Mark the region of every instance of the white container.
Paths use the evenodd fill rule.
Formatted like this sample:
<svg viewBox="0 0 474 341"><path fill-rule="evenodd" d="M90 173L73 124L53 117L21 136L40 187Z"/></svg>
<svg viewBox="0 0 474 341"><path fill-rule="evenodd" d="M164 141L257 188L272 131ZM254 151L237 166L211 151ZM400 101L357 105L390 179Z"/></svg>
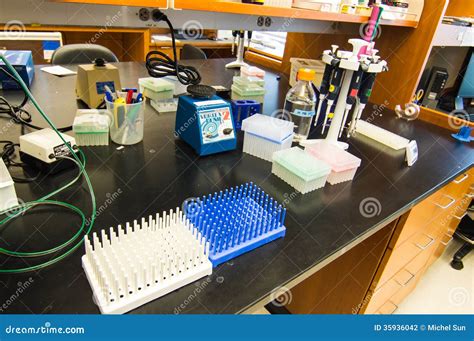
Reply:
<svg viewBox="0 0 474 341"><path fill-rule="evenodd" d="M0 158L0 211L7 210L19 204L14 186L14 183L6 166L2 158Z"/></svg>
<svg viewBox="0 0 474 341"><path fill-rule="evenodd" d="M331 12L335 13L339 12L340 8L341 0L294 0L292 6L292 7L306 9L319 11L324 12Z"/></svg>
<svg viewBox="0 0 474 341"><path fill-rule="evenodd" d="M265 75L265 71L257 67L253 66L242 66L240 70L240 75L243 77L257 77L261 79L264 79Z"/></svg>
<svg viewBox="0 0 474 341"><path fill-rule="evenodd" d="M331 171L331 167L324 162L316 159L303 150L298 147L294 147L292 148L276 152L273 155L272 173L280 178L298 191L304 194L315 190L324 186Z"/></svg>
<svg viewBox="0 0 474 341"><path fill-rule="evenodd" d="M287 8L291 8L293 0L265 0L264 3L265 6L282 7Z"/></svg>
<svg viewBox="0 0 474 341"><path fill-rule="evenodd" d="M386 130L368 122L362 120L358 120L356 127L356 133L363 135L367 137L385 145L393 149L398 150L403 149L407 147L410 141L403 137Z"/></svg>
<svg viewBox="0 0 474 341"><path fill-rule="evenodd" d="M112 122L110 126L110 134L111 140L117 144L126 145L130 145L142 142L144 133L144 121L145 101L131 104L117 104L106 100L106 105L109 115L112 119Z"/></svg>
<svg viewBox="0 0 474 341"><path fill-rule="evenodd" d="M78 109L73 124L73 131L75 135L76 142L78 146L103 146L109 144L109 128L111 120L107 110L87 109Z"/></svg>
<svg viewBox="0 0 474 341"><path fill-rule="evenodd" d="M298 58L290 58L291 68L289 83L292 88L297 82L297 74L300 68L312 69L315 70L316 75L313 81L314 85L319 88L321 84L322 79L325 67L325 65L322 61L318 60Z"/></svg>
<svg viewBox="0 0 474 341"><path fill-rule="evenodd" d="M327 180L331 185L353 180L358 168L361 164L361 160L353 155L329 143L323 142L318 142L318 143L306 146L305 151L314 157L326 163L331 166L331 172Z"/></svg>
<svg viewBox="0 0 474 341"><path fill-rule="evenodd" d="M138 82L139 83L140 91L145 98L149 98L151 100L157 101L169 99L173 98L174 91L175 87L173 83L164 79L160 78L146 77L148 78L140 78Z"/></svg>
<svg viewBox="0 0 474 341"><path fill-rule="evenodd" d="M293 122L283 120L269 116L260 114L255 114L242 121L242 126L241 130L245 132L243 148L243 152L271 162L273 153L277 151L290 148L292 143L294 126Z"/></svg>

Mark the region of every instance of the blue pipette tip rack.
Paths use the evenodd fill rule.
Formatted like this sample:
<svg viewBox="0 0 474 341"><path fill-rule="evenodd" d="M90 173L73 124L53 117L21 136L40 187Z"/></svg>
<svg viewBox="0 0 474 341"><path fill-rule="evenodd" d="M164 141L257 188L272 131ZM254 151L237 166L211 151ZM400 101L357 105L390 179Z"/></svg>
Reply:
<svg viewBox="0 0 474 341"><path fill-rule="evenodd" d="M187 218L195 225L209 244L209 258L214 267L272 241L278 238L284 237L286 230L284 224L286 209L256 185L250 182L202 197L185 201L183 208Z"/></svg>

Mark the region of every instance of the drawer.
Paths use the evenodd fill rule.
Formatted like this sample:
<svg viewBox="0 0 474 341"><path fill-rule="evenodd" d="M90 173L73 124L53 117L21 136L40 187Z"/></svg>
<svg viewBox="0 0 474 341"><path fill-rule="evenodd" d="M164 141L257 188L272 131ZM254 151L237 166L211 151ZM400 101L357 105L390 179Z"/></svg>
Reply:
<svg viewBox="0 0 474 341"><path fill-rule="evenodd" d="M413 259L420 253L424 250L428 248L435 242L435 238L431 237L431 236L424 233L417 233L417 234L398 247L391 252L389 261L388 261L378 282L377 285L383 285L398 272L402 269Z"/></svg>
<svg viewBox="0 0 474 341"><path fill-rule="evenodd" d="M372 314L376 313L381 307L386 302L400 289L400 286L393 278L386 283L381 286L374 291L366 308L364 314Z"/></svg>
<svg viewBox="0 0 474 341"><path fill-rule="evenodd" d="M443 188L443 192L448 195L453 197L457 200L463 196L467 193L469 188L474 182L474 171L470 170L470 171L464 173L460 175Z"/></svg>
<svg viewBox="0 0 474 341"><path fill-rule="evenodd" d="M398 306L389 300L390 301L385 302L385 304L383 304L377 312L377 314L381 314L388 315L393 314L398 307Z"/></svg>
<svg viewBox="0 0 474 341"><path fill-rule="evenodd" d="M421 278L422 273L417 273L419 274L414 274L411 280L404 286L393 295L390 299L390 303L398 307L398 306L414 289L418 283Z"/></svg>
<svg viewBox="0 0 474 341"><path fill-rule="evenodd" d="M446 248L453 239L452 233L446 233L439 237L439 239L437 243L436 243L434 251L429 259L427 263L427 267L431 266L438 258L442 255Z"/></svg>
<svg viewBox="0 0 474 341"><path fill-rule="evenodd" d="M427 198L412 208L404 225L400 234L395 243L392 247L394 249L398 247L403 244L406 240L413 236L417 233L424 231L426 227L430 225L431 221L436 219L434 219L439 210L437 204L440 200L442 196L442 192L438 191Z"/></svg>

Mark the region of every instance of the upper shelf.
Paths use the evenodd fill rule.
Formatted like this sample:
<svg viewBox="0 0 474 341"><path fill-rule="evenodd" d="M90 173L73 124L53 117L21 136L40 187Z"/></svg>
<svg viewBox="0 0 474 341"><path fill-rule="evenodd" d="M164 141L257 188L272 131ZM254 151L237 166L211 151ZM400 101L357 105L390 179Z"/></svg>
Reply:
<svg viewBox="0 0 474 341"><path fill-rule="evenodd" d="M352 23L362 23L367 22L368 16L355 15L349 14L325 12L295 8L288 8L247 4L222 0L201 0L197 1L183 0L174 0L174 8L179 9L213 12L235 14L243 14L260 16L281 17L286 18ZM167 5L167 0L137 0L132 2L124 0L53 0L56 2L81 3L111 5L119 5L153 7L165 8ZM416 27L419 22L410 20L382 20L381 25L387 25L405 27Z"/></svg>

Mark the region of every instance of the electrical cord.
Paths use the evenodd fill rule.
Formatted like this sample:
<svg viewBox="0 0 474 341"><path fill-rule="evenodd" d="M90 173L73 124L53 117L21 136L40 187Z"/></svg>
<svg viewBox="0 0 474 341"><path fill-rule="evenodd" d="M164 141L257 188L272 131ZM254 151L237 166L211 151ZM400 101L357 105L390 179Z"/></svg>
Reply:
<svg viewBox="0 0 474 341"><path fill-rule="evenodd" d="M0 140L0 144L4 144L3 149L0 153L0 156L3 160L7 168L9 169L13 167L22 168L24 172L28 174L27 170L28 165L24 163L20 162L20 163L15 161L15 148L19 148L19 144L11 141L5 140ZM17 183L30 183L36 181L39 177L40 173L41 172L37 171L36 175L32 177L26 177L22 178L12 175L11 176L13 181Z"/></svg>
<svg viewBox="0 0 474 341"><path fill-rule="evenodd" d="M18 82L25 94L48 124L55 131L71 153L72 157L65 157L75 162L79 169L78 175L69 183L39 199L15 206L7 210L0 211L0 216L6 215L6 218L0 221L0 227L1 227L31 209L39 205L58 205L70 209L79 215L82 220L81 226L74 236L64 243L58 246L46 250L34 252L23 252L13 251L0 247L0 253L10 256L23 258L28 257L38 257L55 254L61 250L63 253L54 256L47 261L31 266L10 269L0 268L0 274L10 274L27 272L42 269L58 262L64 259L82 245L83 241L82 235L90 234L96 218L96 201L94 192L91 181L85 169L85 157L80 149L79 152L84 161L83 162L67 142L36 100L18 73L3 55L0 54L0 58L8 69L11 74ZM91 196L92 212L89 220L89 224L86 228L87 222L84 212L75 206L68 203L50 199L54 196L76 183L83 175ZM66 249L69 245L70 249Z"/></svg>
<svg viewBox="0 0 474 341"><path fill-rule="evenodd" d="M173 59L161 51L150 51L146 57L146 67L150 76L158 78L169 76L176 76L179 82L186 86L192 84L195 85L201 83L201 76L197 69L192 66L185 66L178 63L177 58L176 46L173 26L165 14L160 11L156 18L155 18L157 22L162 20L166 22L170 30L171 34L173 55Z"/></svg>
<svg viewBox="0 0 474 341"><path fill-rule="evenodd" d="M44 128L32 124L32 115L24 108L27 103L29 99L25 91L24 96L20 104L16 105L12 105L4 96L0 96L0 116L5 116L11 118L15 124L20 124L36 130L40 130ZM4 73L19 85L21 85L19 81L14 77L12 73L8 72L3 66L0 66L0 71L4 72ZM72 130L72 125L67 127L59 128L59 132L64 132Z"/></svg>

